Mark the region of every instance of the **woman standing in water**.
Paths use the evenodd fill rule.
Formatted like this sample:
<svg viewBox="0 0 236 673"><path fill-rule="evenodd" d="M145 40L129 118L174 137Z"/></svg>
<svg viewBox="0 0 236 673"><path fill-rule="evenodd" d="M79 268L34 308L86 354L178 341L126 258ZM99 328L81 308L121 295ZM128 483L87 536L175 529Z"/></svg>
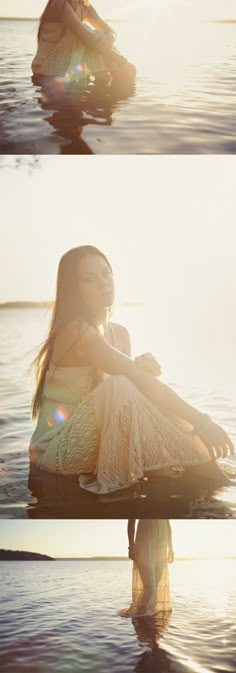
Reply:
<svg viewBox="0 0 236 673"><path fill-rule="evenodd" d="M128 519L129 558L133 561L132 584L132 602L130 607L119 612L120 616L129 617L148 617L160 612L167 612L171 610L170 594L169 587L168 563L172 563L174 559L170 521L163 519L143 519L139 520L135 537L135 519Z"/></svg>
<svg viewBox="0 0 236 673"><path fill-rule="evenodd" d="M61 257L58 270L56 297L48 335L34 362L36 366L36 388L32 405L33 418L37 419L37 425L30 443L30 459L42 469L63 474L77 474L82 487L94 493L108 493L130 486L147 474L160 474L163 469L178 465L185 466L201 466L203 474L211 461L234 452L234 447L226 432L206 415L184 401L170 388L156 378L161 374L161 368L153 356L147 354L133 360L130 356L130 341L127 329L110 321L110 314L114 299L114 283L111 265L105 255L94 246L82 246L70 250Z"/></svg>
<svg viewBox="0 0 236 673"><path fill-rule="evenodd" d="M136 70L114 47L115 34L109 25L99 16L89 0L49 0L41 17L38 32L38 45L37 52L32 63L32 70L34 75L42 77L66 77L79 79L89 74L95 74L102 72L122 73L134 77Z"/></svg>

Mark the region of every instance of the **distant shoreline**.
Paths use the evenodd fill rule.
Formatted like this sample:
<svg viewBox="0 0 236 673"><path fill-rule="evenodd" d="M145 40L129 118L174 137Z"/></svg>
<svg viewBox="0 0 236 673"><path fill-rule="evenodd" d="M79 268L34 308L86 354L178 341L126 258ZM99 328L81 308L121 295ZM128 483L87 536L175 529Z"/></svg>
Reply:
<svg viewBox="0 0 236 673"><path fill-rule="evenodd" d="M99 561L129 561L130 559L125 556L110 556L80 557L53 557L37 553L31 552L20 551L6 550L0 549L0 561L20 560L35 561L41 560L60 561L80 561L84 562ZM235 555L230 557L191 557L176 557L174 561L210 561L215 560L219 561L224 560L236 560Z"/></svg>
<svg viewBox="0 0 236 673"><path fill-rule="evenodd" d="M46 300L48 301L20 301L6 302L0 303L0 309L20 309L24 308L28 309L35 308L53 308L54 304L54 301ZM126 302L122 302L121 306L129 306L142 307L147 304L144 302L137 302L128 301Z"/></svg>
<svg viewBox="0 0 236 673"><path fill-rule="evenodd" d="M126 561L130 559L127 557L104 557L100 556L102 557L80 557L64 558L60 557L55 559L55 560L60 561ZM236 559L235 555L231 557L195 557L175 557L175 561L200 561L205 560L203 561L222 560L236 560Z"/></svg>
<svg viewBox="0 0 236 673"><path fill-rule="evenodd" d="M0 309L23 308L51 308L54 302L50 301L43 301L39 302L29 301L17 301L15 302L8 302L0 303Z"/></svg>
<svg viewBox="0 0 236 673"><path fill-rule="evenodd" d="M0 21L22 21L37 22L40 20L40 16L38 17L0 17ZM106 18L107 21L118 23L124 23L124 20L120 19Z"/></svg>
<svg viewBox="0 0 236 673"><path fill-rule="evenodd" d="M38 22L40 17L9 17L5 16L7 17L0 17L0 21L31 21ZM208 19L207 18L206 23L217 24L236 24L236 19ZM115 21L113 20L115 19L106 19L109 21ZM124 22L120 20L119 20L115 20L116 22Z"/></svg>
<svg viewBox="0 0 236 673"><path fill-rule="evenodd" d="M33 18L35 17L0 17L0 21L38 21L39 19L39 17Z"/></svg>
<svg viewBox="0 0 236 673"><path fill-rule="evenodd" d="M52 561L56 560L53 557L39 553L31 552L16 550L0 549L0 561L22 561Z"/></svg>
<svg viewBox="0 0 236 673"><path fill-rule="evenodd" d="M224 20L218 19L214 19L216 20L208 20L208 23L212 23L227 24L234 24L236 23L236 19L222 19Z"/></svg>

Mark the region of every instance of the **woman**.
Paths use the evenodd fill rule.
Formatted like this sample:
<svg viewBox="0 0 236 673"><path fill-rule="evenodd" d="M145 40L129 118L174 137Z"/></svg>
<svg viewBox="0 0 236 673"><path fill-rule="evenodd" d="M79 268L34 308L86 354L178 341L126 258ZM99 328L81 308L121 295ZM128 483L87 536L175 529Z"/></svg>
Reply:
<svg viewBox="0 0 236 673"><path fill-rule="evenodd" d="M41 17L38 32L38 46L36 55L32 63L33 74L38 76L63 77L80 79L89 73L95 74L102 71L117 72L124 72L134 75L135 69L113 46L115 39L115 33L107 23L102 20L88 0L49 0ZM82 24L85 19L90 26Z"/></svg>
<svg viewBox="0 0 236 673"><path fill-rule="evenodd" d="M36 366L36 389L32 405L32 415L38 422L30 443L30 458L42 469L63 474L77 474L82 487L94 493L109 493L132 485L145 475L150 473L159 474L162 469L178 465L206 465L210 461L234 452L234 447L226 432L206 415L200 412L180 398L175 392L156 378L161 374L160 366L152 355L147 355L131 360L129 334L125 328L110 321L110 314L114 299L114 283L111 265L103 253L93 246L82 246L70 250L61 258L58 271L56 298L48 336L34 362Z"/></svg>
<svg viewBox="0 0 236 673"><path fill-rule="evenodd" d="M174 559L171 528L168 520L160 519L143 519L139 520L135 538L135 519L128 520L129 557L133 562L132 585L132 602L130 607L119 612L120 616L131 617L148 617L160 612L167 612L171 610L168 571L168 563L172 563Z"/></svg>

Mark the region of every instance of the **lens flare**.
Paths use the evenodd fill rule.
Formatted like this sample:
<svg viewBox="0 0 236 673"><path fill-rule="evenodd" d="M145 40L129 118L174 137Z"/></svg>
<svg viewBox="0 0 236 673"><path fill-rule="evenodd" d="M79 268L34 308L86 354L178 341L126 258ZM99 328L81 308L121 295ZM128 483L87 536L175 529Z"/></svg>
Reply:
<svg viewBox="0 0 236 673"><path fill-rule="evenodd" d="M84 71L84 67L82 63L81 65L80 63L76 65L75 68L75 72L79 73Z"/></svg>
<svg viewBox="0 0 236 673"><path fill-rule="evenodd" d="M62 424L63 423L68 419L68 413L65 409L61 408L59 408L55 411L54 416L54 417L57 422Z"/></svg>

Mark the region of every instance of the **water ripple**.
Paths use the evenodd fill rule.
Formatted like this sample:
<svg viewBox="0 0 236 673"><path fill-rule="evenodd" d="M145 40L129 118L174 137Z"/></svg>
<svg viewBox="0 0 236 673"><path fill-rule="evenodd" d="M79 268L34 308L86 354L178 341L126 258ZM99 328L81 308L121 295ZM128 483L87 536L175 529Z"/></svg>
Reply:
<svg viewBox="0 0 236 673"><path fill-rule="evenodd" d="M119 22L119 47L137 66L138 72L136 84L124 82L107 87L97 89L95 85L86 86L82 89L74 85L67 87L63 105L58 106L53 96L39 87L32 85L30 69L36 42L36 22L0 21L1 62L2 66L0 78L1 140L0 149L2 154L34 154L75 153L119 154L144 153L183 154L236 153L235 94L235 25L189 24L187 40L180 23L178 27L178 41L171 24L156 23L155 36L152 25L145 24L149 42L145 49L140 50L138 35L141 24L132 20L132 24Z"/></svg>
<svg viewBox="0 0 236 673"><path fill-rule="evenodd" d="M159 616L151 620L123 620L117 616L117 611L129 603L131 574L131 564L119 562L47 562L1 562L2 592L2 604L0 609L1 651L0 657L5 673L29 671L51 673L55 671L109 673L147 673L160 671L164 673L217 673L234 672L236 589L235 561L178 561L170 569L171 591L173 611L169 616ZM48 589L45 598L45 585Z"/></svg>

